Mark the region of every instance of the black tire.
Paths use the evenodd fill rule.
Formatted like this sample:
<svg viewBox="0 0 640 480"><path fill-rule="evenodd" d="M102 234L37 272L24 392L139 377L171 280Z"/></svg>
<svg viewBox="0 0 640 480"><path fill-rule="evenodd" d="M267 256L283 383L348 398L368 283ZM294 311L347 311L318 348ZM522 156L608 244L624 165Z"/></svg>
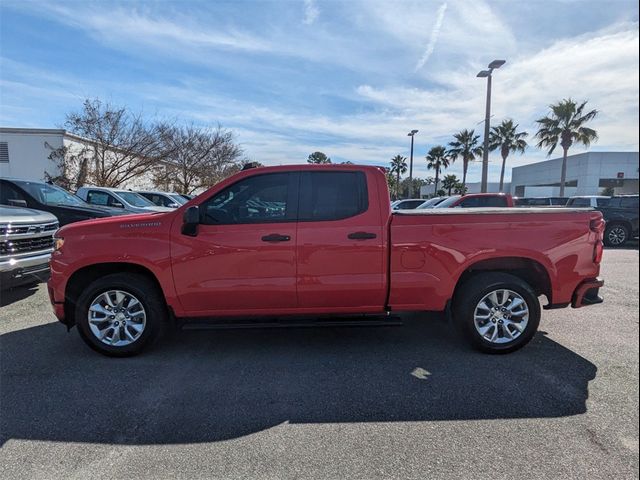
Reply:
<svg viewBox="0 0 640 480"><path fill-rule="evenodd" d="M156 284L150 279L144 275L131 273L119 273L105 276L92 282L82 293L77 301L75 313L76 324L81 338L94 350L105 355L115 357L125 357L139 354L159 337L167 324L167 309L163 298ZM88 314L90 305L99 295L110 290L119 290L130 293L139 300L146 314L146 321L143 331L136 340L126 346L115 346L106 344L93 334L89 325Z"/></svg>
<svg viewBox="0 0 640 480"><path fill-rule="evenodd" d="M606 226L604 237L604 245L611 247L619 247L625 245L629 239L629 229L625 225L621 224L612 224Z"/></svg>
<svg viewBox="0 0 640 480"><path fill-rule="evenodd" d="M499 354L509 353L520 349L532 339L538 328L541 314L539 301L534 291L528 284L518 277L503 272L486 272L475 275L467 280L458 288L453 303L453 316L455 324L466 340L475 348L486 353ZM474 316L477 306L485 296L496 290L509 290L519 295L525 301L529 314L528 321L523 331L512 340L501 343L492 342L482 336L476 328ZM498 329L498 334L504 337L503 330L506 326L496 324L494 328ZM509 332L516 333L511 326Z"/></svg>

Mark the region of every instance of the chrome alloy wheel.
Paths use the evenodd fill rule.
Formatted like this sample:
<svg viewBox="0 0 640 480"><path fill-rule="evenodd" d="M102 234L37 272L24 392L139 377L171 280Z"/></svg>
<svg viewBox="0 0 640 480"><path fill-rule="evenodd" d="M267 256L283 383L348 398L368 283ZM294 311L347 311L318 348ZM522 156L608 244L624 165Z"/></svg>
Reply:
<svg viewBox="0 0 640 480"><path fill-rule="evenodd" d="M622 227L618 226L610 229L607 235L608 240L611 245L616 246L623 244L626 240L627 234L626 230Z"/></svg>
<svg viewBox="0 0 640 480"><path fill-rule="evenodd" d="M88 312L88 322L92 334L103 343L112 346L121 347L129 345L136 341L143 333L146 323L146 312L140 301L133 294L120 290L109 290L100 294L91 302Z"/></svg>
<svg viewBox="0 0 640 480"><path fill-rule="evenodd" d="M484 296L477 305L474 312L474 324L477 331L484 339L492 343L501 344L511 342L522 334L528 324L529 316L529 309L525 300L520 294L511 290L499 289L491 292Z"/></svg>

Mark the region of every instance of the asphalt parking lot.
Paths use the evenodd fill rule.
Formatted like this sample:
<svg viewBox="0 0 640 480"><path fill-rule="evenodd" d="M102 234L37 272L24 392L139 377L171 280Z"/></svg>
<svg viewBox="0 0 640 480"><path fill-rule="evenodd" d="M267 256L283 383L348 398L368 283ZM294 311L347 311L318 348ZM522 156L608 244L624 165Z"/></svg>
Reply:
<svg viewBox="0 0 640 480"><path fill-rule="evenodd" d="M545 312L539 334L527 348L508 356L488 356L469 350L438 315L410 315L402 327L296 329L182 332L138 358L108 359L89 350L74 331L68 334L52 315L44 286L3 293L0 320L0 478L50 479L183 478L336 479L409 478L638 478L638 244L629 248L605 251L603 268L605 304L583 309Z"/></svg>

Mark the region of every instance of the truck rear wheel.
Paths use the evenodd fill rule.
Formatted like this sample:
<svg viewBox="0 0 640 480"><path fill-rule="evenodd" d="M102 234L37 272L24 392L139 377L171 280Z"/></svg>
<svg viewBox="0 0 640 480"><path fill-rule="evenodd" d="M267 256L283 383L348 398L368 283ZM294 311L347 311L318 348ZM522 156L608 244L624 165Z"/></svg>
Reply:
<svg viewBox="0 0 640 480"><path fill-rule="evenodd" d="M610 225L607 225L605 230L604 237L604 241L605 245L615 247L622 246L628 241L629 237L629 232L628 228L624 225L620 224L614 224Z"/></svg>
<svg viewBox="0 0 640 480"><path fill-rule="evenodd" d="M521 348L531 340L538 329L540 318L540 305L536 294L528 284L516 276L499 272L479 273L464 282L459 288L454 299L453 312L455 322L462 334L475 348L487 353L509 353Z"/></svg>
<svg viewBox="0 0 640 480"><path fill-rule="evenodd" d="M142 274L111 274L94 281L80 296L76 305L76 323L81 337L92 349L109 356L124 357L138 354L158 337L167 319L167 314L162 297L155 284Z"/></svg>

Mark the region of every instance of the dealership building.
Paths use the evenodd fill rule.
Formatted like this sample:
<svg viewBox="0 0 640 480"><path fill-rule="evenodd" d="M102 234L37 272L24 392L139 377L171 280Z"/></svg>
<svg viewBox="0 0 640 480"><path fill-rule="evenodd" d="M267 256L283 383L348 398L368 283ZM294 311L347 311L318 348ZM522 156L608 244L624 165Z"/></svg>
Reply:
<svg viewBox="0 0 640 480"><path fill-rule="evenodd" d="M587 152L568 156L566 181L565 196L582 195L596 195L601 193L603 189L610 187L614 189L615 194L626 194L639 193L639 152ZM513 168L510 190L513 195L520 197L549 196L558 196L560 188L562 157Z"/></svg>
<svg viewBox="0 0 640 480"><path fill-rule="evenodd" d="M28 180L36 180L43 181L49 176L55 176L61 173L59 164L55 159L55 153L64 148L71 152L87 150L91 145L89 140L73 134L63 129L13 128L1 127L0 132L0 177L10 177ZM151 171L146 174L126 182L122 187L136 189L148 189L152 188Z"/></svg>

